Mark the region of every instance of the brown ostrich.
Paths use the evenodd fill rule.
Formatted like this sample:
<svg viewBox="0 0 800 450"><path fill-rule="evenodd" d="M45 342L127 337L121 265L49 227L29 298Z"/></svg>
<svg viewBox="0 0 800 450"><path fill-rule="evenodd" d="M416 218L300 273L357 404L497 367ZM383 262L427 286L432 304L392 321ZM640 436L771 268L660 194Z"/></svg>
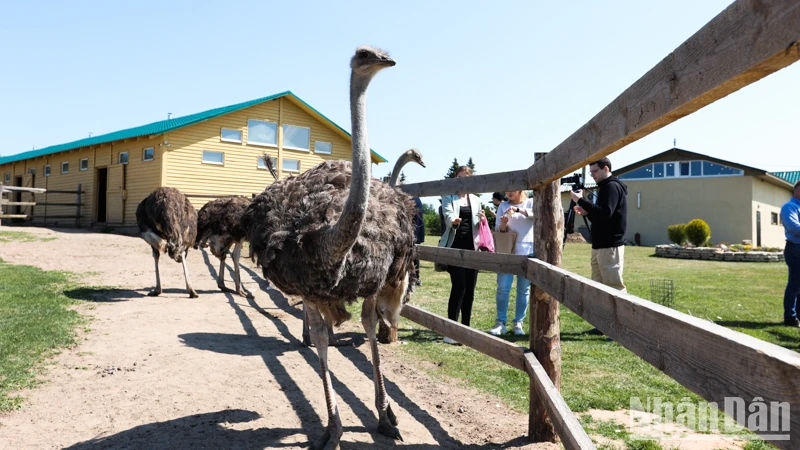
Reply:
<svg viewBox="0 0 800 450"><path fill-rule="evenodd" d="M352 127L352 164L345 161L327 161L298 176L276 182L255 199L241 221L264 275L286 294L302 296L308 316L312 341L318 352L328 415L328 426L319 444L327 448L337 448L343 431L329 372L327 355L328 343L324 313L335 323L348 318L343 306L364 297L361 319L370 343L380 432L395 439L401 439L396 417L388 401L384 385L376 336L376 326L379 319L396 326L400 312L414 284L414 204L408 196L370 177L370 153L366 127L366 93L369 82L378 71L396 64L385 52L369 47L359 47L351 60L350 94Z"/></svg>
<svg viewBox="0 0 800 450"><path fill-rule="evenodd" d="M152 254L155 262L156 276L156 287L147 296L157 296L161 294L162 290L159 269L159 261L161 253L168 253L171 258L178 262L182 263L186 285L190 298L195 298L199 296L191 286L186 260L188 251L194 244L197 234L197 213L188 198L177 189L168 187L160 187L155 190L138 205L136 212L137 224L142 237L152 248Z"/></svg>
<svg viewBox="0 0 800 450"><path fill-rule="evenodd" d="M224 283L225 262L228 253L233 246L232 258L234 266L235 284L235 293L243 297L249 297L242 286L241 281L239 261L246 236L240 225L241 218L251 202L249 198L238 196L231 196L217 199L205 204L198 213L197 230L197 238L193 248L210 247L211 253L221 261L217 281L218 287L224 292L229 292Z"/></svg>

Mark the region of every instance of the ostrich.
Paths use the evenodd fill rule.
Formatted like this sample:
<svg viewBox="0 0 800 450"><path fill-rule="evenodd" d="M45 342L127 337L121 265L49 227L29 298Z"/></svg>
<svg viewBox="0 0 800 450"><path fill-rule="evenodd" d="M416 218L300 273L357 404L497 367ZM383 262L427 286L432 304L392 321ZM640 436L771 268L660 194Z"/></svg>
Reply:
<svg viewBox="0 0 800 450"><path fill-rule="evenodd" d="M232 256L235 272L235 293L243 297L248 297L241 284L239 260L245 238L245 234L240 225L240 219L252 201L248 198L237 196L230 196L217 199L204 205L198 213L197 230L197 237L194 248L205 247L210 245L211 253L220 259L220 267L217 282L218 287L224 292L229 292L224 283L225 260L229 250L234 247Z"/></svg>
<svg viewBox="0 0 800 450"><path fill-rule="evenodd" d="M298 176L276 182L253 200L242 221L264 275L285 293L301 296L307 311L312 341L318 352L328 415L328 426L319 443L326 448L337 448L343 431L329 372L327 355L328 343L324 313L335 323L348 318L343 306L364 297L361 319L370 343L379 424L378 431L395 439L403 439L397 427L397 419L388 401L380 368L380 360L376 337L376 326L379 319L396 326L400 311L414 285L414 204L408 196L370 177L370 154L366 126L366 93L369 82L382 69L396 64L383 50L360 46L351 60L350 96L352 129L352 164L345 161L327 161Z"/></svg>
<svg viewBox="0 0 800 450"><path fill-rule="evenodd" d="M168 187L160 187L155 190L138 205L136 212L137 224L142 237L152 248L152 254L155 262L156 276L156 286L154 290L148 293L148 296L159 296L162 292L159 270L159 261L161 253L168 253L171 258L178 262L182 263L186 285L190 298L195 298L199 296L191 286L186 261L186 257L189 249L194 244L197 233L197 212L187 197L177 189Z"/></svg>
<svg viewBox="0 0 800 450"><path fill-rule="evenodd" d="M410 162L414 162L425 168L421 153L415 148L411 148L402 154L398 159L393 169L388 183L390 187L395 187L400 173L403 167ZM341 341L336 338L333 332L333 325L339 326L341 323L332 324L330 318L333 314L323 314L326 320L326 324L328 331L329 341L329 345L338 346L349 345L348 341ZM311 346L312 344L310 337L310 333L306 311L304 307L303 316L303 325L302 344L306 346ZM385 323L379 322L379 334L389 333L385 329ZM334 307L338 306L343 307L343 305L335 305Z"/></svg>

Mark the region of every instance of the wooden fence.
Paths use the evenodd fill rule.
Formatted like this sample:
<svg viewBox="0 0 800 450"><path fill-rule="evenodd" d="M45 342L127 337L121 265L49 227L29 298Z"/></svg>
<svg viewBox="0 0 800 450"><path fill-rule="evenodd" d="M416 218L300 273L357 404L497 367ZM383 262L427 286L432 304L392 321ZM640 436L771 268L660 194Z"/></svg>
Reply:
<svg viewBox="0 0 800 450"><path fill-rule="evenodd" d="M404 307L402 316L528 373L531 383L529 434L534 440L552 440L554 429L567 449L595 448L560 395L560 351L558 307L559 302L611 338L703 398L722 406L727 397L789 403L790 409L788 440L771 441L780 448L789 449L800 440L800 354L618 291L560 268L563 214L558 193L558 179L800 59L800 2L793 0L737 0L719 14L551 152L539 155L529 169L404 185L400 188L412 196L435 196L463 192L486 192L536 189L535 248L539 259L423 246L418 247L420 259L462 267L526 276L535 288L531 303L531 338L529 350L459 324L410 304Z"/></svg>
<svg viewBox="0 0 800 450"><path fill-rule="evenodd" d="M38 204L45 207L43 215L43 219L45 223L50 220L74 219L74 226L78 227L81 219L85 217L82 213L82 209L85 205L83 202L83 195L85 192L82 188L82 184L78 184L75 190L48 190L45 202L39 203ZM75 214L53 214L49 213L47 207L75 207ZM71 203L66 196L63 201L51 201L51 195L68 196L74 195L75 201Z"/></svg>
<svg viewBox="0 0 800 450"><path fill-rule="evenodd" d="M35 201L32 202L16 201L12 199L3 198L4 195L24 192L35 193L42 193L47 191L45 189L10 186L5 186L0 183L0 211L0 225L3 218L4 219L26 219L29 214L15 213L7 211L2 211L2 208L6 208L15 206L18 207L23 206L28 207L32 207L36 205Z"/></svg>

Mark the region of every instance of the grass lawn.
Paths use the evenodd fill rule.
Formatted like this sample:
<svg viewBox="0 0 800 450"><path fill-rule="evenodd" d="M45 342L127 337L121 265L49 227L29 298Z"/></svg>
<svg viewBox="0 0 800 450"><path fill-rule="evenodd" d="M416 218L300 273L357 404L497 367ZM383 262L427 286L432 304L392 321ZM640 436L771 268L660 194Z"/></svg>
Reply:
<svg viewBox="0 0 800 450"><path fill-rule="evenodd" d="M675 290L673 308L796 351L800 350L800 329L782 326L782 298L787 276L785 263L741 263L655 258L653 247L626 247L624 279L629 292L645 299L650 299L650 280L664 278L674 280ZM580 412L589 409L619 410L629 408L631 397L661 397L676 404L686 397L695 402L701 399L615 342L606 341L604 337L587 333L593 327L563 306L561 311L562 367L562 394L573 411ZM422 359L435 362L429 370L433 374L454 379L503 398L509 406L520 411L528 411L528 377L524 373L466 347L442 344L440 336L403 318L399 332L400 338L409 344L398 347L401 354L411 359ZM445 317L450 287L449 274L433 271L433 263L421 261L422 286L415 293L412 302ZM482 271L478 278L471 327L486 331L495 324L495 302L496 274ZM562 267L584 276L590 277L590 246L585 244L566 244ZM510 334L503 337L527 347L528 336L517 338ZM512 287L508 318L513 317L515 291ZM439 238L429 236L425 245L435 245Z"/></svg>
<svg viewBox="0 0 800 450"><path fill-rule="evenodd" d="M22 399L18 396L11 396L10 392L33 386L36 382L36 377L42 370L41 362L47 357L57 353L58 349L75 344L75 327L83 322L78 313L68 307L75 302L63 295L63 290L72 284L68 273L52 271L45 271L29 266L17 266L6 264L0 260L0 340L0 412L19 408Z"/></svg>
<svg viewBox="0 0 800 450"><path fill-rule="evenodd" d="M0 242L10 242L14 241L19 242L50 241L57 239L55 237L45 238L41 238L34 235L30 233L25 232L13 231L0 231Z"/></svg>

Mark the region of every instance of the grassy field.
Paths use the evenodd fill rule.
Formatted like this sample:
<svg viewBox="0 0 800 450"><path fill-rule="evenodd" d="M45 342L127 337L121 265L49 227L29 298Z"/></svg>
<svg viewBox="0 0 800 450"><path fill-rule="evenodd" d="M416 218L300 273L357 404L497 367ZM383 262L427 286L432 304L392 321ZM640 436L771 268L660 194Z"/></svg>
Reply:
<svg viewBox="0 0 800 450"><path fill-rule="evenodd" d="M49 241L55 240L55 237L45 238L41 238L34 235L26 232L10 231L0 231L0 242L13 242L11 241L20 242Z"/></svg>
<svg viewBox="0 0 800 450"><path fill-rule="evenodd" d="M796 351L800 349L800 329L782 326L782 298L788 270L784 263L730 263L656 258L652 247L626 247L624 280L630 293L646 299L650 299L650 280L672 279L675 287L673 308ZM562 394L573 411L580 412L589 409L619 410L628 408L632 397L659 397L677 404L684 398L700 401L698 397L618 344L589 332L593 327L563 306L561 312L562 364ZM454 379L501 397L514 409L528 411L528 377L523 373L468 348L443 344L440 336L404 319L398 336L409 344L400 346L400 354L412 359L422 359L436 363L428 370L433 374ZM422 284L412 302L445 317L450 286L449 274L434 272L432 263L423 261L421 269ZM483 272L479 274L471 327L486 330L495 325L495 273ZM590 276L590 246L585 244L566 244L563 267L584 276ZM517 338L510 334L503 337L527 346L528 336ZM513 317L514 293L512 289L508 318ZM429 236L425 244L434 246L438 238Z"/></svg>
<svg viewBox="0 0 800 450"><path fill-rule="evenodd" d="M0 411L6 411L18 408L22 399L18 396L10 396L11 392L35 385L37 376L43 368L42 363L47 357L57 353L58 349L75 344L75 328L83 322L78 313L68 307L74 302L63 294L64 289L72 285L69 274L61 272L45 271L30 266L11 266L0 261L0 344Z"/></svg>

